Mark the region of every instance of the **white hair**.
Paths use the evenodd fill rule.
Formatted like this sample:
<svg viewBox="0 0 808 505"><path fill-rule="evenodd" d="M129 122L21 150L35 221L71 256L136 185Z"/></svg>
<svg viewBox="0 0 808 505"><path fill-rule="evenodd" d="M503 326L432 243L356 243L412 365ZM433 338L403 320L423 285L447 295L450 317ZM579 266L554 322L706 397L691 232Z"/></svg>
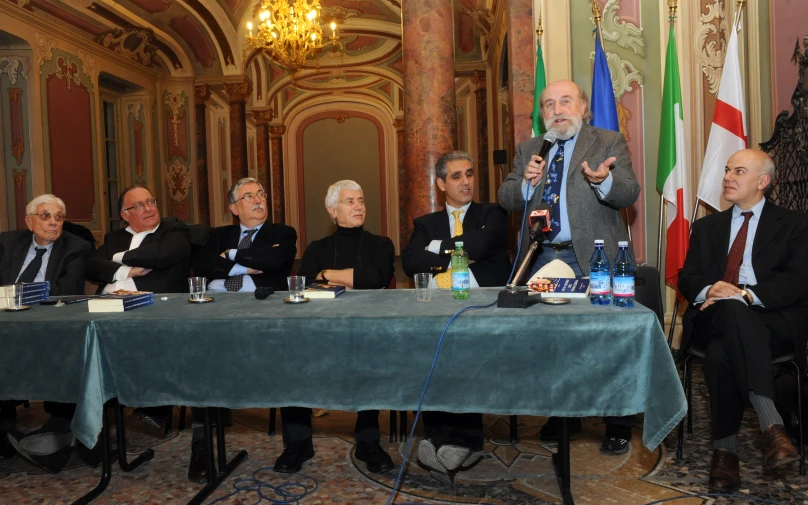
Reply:
<svg viewBox="0 0 808 505"><path fill-rule="evenodd" d="M233 184L228 192L228 199L230 204L238 204L238 190L244 185L250 183L255 183L260 186L262 191L264 190L263 186L256 179L251 177L246 177L248 178L243 178Z"/></svg>
<svg viewBox="0 0 808 505"><path fill-rule="evenodd" d="M61 209L63 214L66 215L66 207L63 200L51 194L44 194L34 198L27 204L26 209L26 214L36 214L39 206L43 204L53 204L58 205Z"/></svg>
<svg viewBox="0 0 808 505"><path fill-rule="evenodd" d="M363 193L361 186L353 180L342 180L337 182L336 182L329 187L325 199L325 205L327 209L336 209L340 193L345 190L354 190Z"/></svg>

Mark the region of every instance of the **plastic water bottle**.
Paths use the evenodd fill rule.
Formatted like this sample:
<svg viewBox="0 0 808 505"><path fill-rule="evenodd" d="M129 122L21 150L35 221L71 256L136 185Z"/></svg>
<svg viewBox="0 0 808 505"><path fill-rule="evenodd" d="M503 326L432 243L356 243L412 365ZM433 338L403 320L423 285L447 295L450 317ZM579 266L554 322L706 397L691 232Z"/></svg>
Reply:
<svg viewBox="0 0 808 505"><path fill-rule="evenodd" d="M468 299L470 295L469 259L467 254L463 248L463 242L455 242L455 248L451 256L452 274L452 297L456 299Z"/></svg>
<svg viewBox="0 0 808 505"><path fill-rule="evenodd" d="M609 305L611 302L611 272L610 263L606 254L603 249L604 241L600 239L595 240L595 249L589 263L590 271L590 302L594 305Z"/></svg>
<svg viewBox="0 0 808 505"><path fill-rule="evenodd" d="M614 305L620 307L634 307L635 283L634 266L628 251L628 241L618 241L619 251L614 263L613 270L613 295Z"/></svg>

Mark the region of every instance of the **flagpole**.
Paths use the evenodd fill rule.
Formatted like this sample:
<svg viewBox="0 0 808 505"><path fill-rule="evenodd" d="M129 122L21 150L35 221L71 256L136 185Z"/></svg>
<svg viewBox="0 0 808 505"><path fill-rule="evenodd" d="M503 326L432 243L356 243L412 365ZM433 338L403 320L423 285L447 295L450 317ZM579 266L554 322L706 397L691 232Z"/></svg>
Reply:
<svg viewBox="0 0 808 505"><path fill-rule="evenodd" d="M659 233L658 256L657 267L661 272L663 268L661 262L662 250L663 216L666 211L665 200L664 195L661 195L659 221ZM679 305L679 296L675 296L675 301L669 327L667 341L670 350L672 345ZM676 18L677 0L668 0L669 16L669 23L672 30ZM691 219L691 231L692 227L693 219ZM666 284L663 282L663 286Z"/></svg>

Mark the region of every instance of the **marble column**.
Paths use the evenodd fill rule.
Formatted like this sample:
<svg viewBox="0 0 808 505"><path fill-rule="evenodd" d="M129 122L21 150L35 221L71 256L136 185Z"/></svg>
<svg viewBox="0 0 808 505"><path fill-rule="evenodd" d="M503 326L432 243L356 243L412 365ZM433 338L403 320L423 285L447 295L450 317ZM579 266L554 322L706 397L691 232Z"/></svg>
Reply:
<svg viewBox="0 0 808 505"><path fill-rule="evenodd" d="M285 125L269 125L270 145L271 169L272 218L274 223L285 223L284 173L282 140L286 130Z"/></svg>
<svg viewBox="0 0 808 505"><path fill-rule="evenodd" d="M441 155L456 148L457 142L453 29L453 2L429 0L407 0L402 3L403 32L404 124L405 164L407 180L407 206L405 234L409 236L413 219L437 210L440 204L434 177L434 165Z"/></svg>
<svg viewBox="0 0 808 505"><path fill-rule="evenodd" d="M472 78L472 82L475 86L476 106L476 113L477 153L478 153L476 162L477 170L477 177L479 192L479 202L490 202L491 198L489 192L489 162L488 129L487 91L486 76L486 71L474 71Z"/></svg>
<svg viewBox="0 0 808 505"><path fill-rule="evenodd" d="M506 4L509 74L508 84L509 98L509 117L513 138L510 153L515 153L514 149L516 145L531 138L532 126L531 118L533 103L535 62L533 49L535 33L533 25L532 5L534 0L509 0Z"/></svg>
<svg viewBox="0 0 808 505"><path fill-rule="evenodd" d="M398 187L399 215L399 241L400 251L405 248L409 238L407 226L407 206L409 198L408 195L408 181L405 163L405 149L404 134L405 122L402 116L394 119L393 124L396 132L397 150Z"/></svg>
<svg viewBox="0 0 808 505"><path fill-rule="evenodd" d="M207 129L206 116L207 102L210 98L211 92L208 85L195 86L194 102L195 104L195 121L197 161L196 172L198 199L197 198L199 224L209 226L212 218L210 214L209 189L207 155Z"/></svg>
<svg viewBox="0 0 808 505"><path fill-rule="evenodd" d="M249 79L241 82L223 84L229 99L230 113L230 144L231 166L231 179L233 183L248 176L248 156L246 122L246 103L252 91L252 87Z"/></svg>
<svg viewBox="0 0 808 505"><path fill-rule="evenodd" d="M268 202L272 202L272 194L270 174L269 122L273 119L273 113L271 109L254 109L252 112L256 128L256 145L257 155L256 159L257 171L257 178L259 182L265 189L268 194Z"/></svg>

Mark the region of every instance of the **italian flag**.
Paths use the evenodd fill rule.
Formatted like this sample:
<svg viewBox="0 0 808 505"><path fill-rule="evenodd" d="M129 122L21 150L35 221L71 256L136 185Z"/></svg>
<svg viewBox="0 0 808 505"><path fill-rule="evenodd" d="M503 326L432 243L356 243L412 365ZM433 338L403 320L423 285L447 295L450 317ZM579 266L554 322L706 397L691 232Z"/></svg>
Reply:
<svg viewBox="0 0 808 505"><path fill-rule="evenodd" d="M664 81L658 162L657 187L666 203L666 231L665 277L668 284L676 288L679 272L683 266L689 245L690 223L686 213L693 206L688 188L687 173L684 145L684 131L682 97L681 93L677 51L673 27L671 25L667 49Z"/></svg>

